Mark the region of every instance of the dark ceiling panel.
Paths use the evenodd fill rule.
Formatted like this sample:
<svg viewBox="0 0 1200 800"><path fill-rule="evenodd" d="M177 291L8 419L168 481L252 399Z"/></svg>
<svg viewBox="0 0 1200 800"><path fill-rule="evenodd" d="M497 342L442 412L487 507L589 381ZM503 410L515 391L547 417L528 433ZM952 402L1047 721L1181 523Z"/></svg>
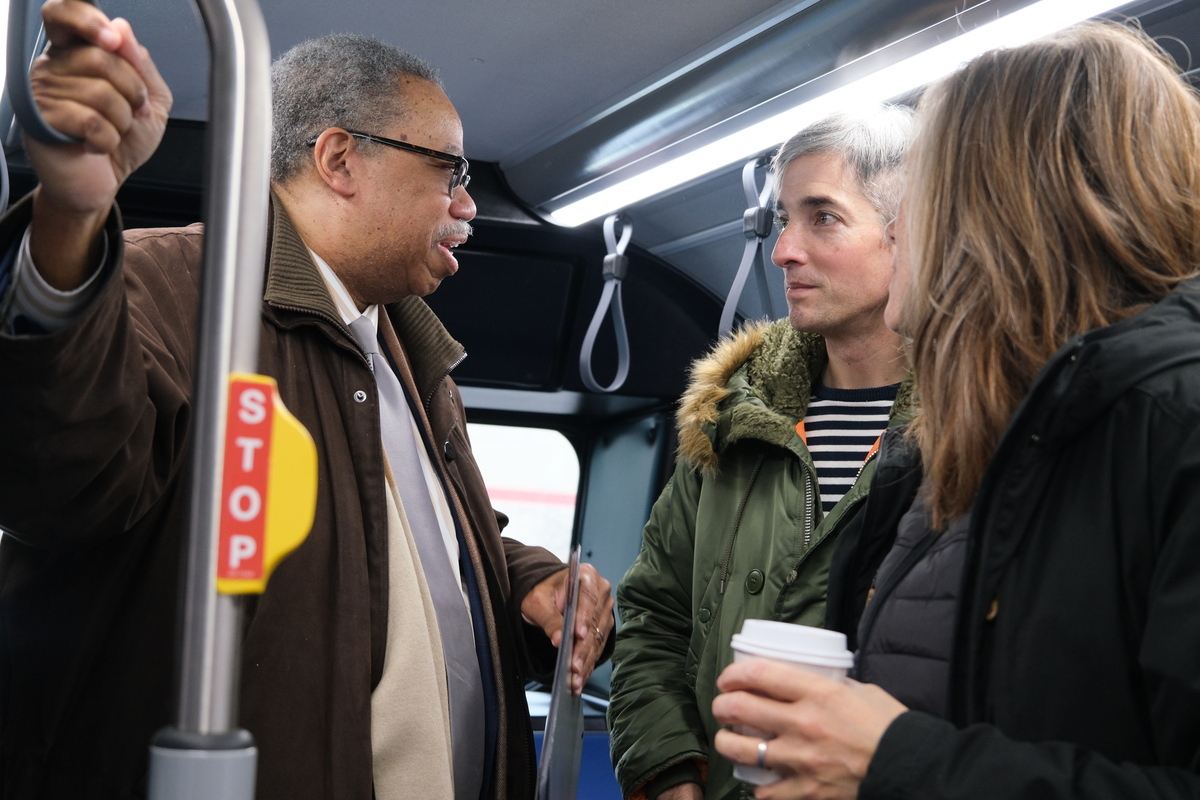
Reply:
<svg viewBox="0 0 1200 800"><path fill-rule="evenodd" d="M397 3L380 0L260 0L275 56L300 41L333 32L355 32L371 35L421 56L440 69L448 92L463 117L468 155L474 159L497 161L624 92L765 11L781 4L776 0L607 0L602 3L579 3L556 0L459 0L453 3ZM129 17L140 39L150 48L175 94L175 117L199 120L207 117L207 50L203 29L190 0L104 0L101 7L108 15Z"/></svg>

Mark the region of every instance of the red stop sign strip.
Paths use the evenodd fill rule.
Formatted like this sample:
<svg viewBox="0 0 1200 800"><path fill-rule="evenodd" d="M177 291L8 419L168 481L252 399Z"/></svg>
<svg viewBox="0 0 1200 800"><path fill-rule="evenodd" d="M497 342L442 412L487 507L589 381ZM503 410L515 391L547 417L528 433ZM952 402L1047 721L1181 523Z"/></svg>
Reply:
<svg viewBox="0 0 1200 800"><path fill-rule="evenodd" d="M274 404L274 388L262 383L235 379L231 381L225 445L217 574L219 579L246 580L262 580L264 576L265 535Z"/></svg>

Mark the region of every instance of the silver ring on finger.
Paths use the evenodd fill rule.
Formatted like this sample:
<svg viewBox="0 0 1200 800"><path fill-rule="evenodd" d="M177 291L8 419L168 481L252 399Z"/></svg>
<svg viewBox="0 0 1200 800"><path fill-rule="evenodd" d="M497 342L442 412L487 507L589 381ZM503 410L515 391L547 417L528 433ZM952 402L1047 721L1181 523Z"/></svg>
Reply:
<svg viewBox="0 0 1200 800"><path fill-rule="evenodd" d="M768 740L764 738L757 744L757 766L761 769L766 769L765 760L767 750Z"/></svg>

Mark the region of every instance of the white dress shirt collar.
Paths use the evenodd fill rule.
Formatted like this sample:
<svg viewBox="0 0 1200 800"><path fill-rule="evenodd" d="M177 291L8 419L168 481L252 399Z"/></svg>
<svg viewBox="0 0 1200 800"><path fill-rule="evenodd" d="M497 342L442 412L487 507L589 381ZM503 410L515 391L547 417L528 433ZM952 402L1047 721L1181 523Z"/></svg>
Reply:
<svg viewBox="0 0 1200 800"><path fill-rule="evenodd" d="M369 306L364 310L360 312L352 299L343 283L330 266L317 254L310 250L311 255L328 287L332 298L347 327L361 316L366 316L378 332L378 322L379 306L375 304Z"/></svg>

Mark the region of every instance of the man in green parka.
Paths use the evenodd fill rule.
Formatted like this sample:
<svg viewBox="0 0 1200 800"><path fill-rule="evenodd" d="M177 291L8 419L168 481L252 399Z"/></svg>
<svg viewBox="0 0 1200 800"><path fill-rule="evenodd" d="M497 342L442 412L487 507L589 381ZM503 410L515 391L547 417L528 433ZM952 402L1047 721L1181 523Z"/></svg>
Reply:
<svg viewBox="0 0 1200 800"><path fill-rule="evenodd" d="M828 570L837 533L861 506L868 487L881 432L908 409L912 393L899 338L882 323L893 269L884 229L895 216L900 194L900 162L911 135L911 111L887 106L865 116L837 115L808 127L782 145L772 164L780 235L771 258L784 270L789 319L747 325L696 363L678 417L680 445L675 473L654 505L639 555L618 589L621 623L615 654L609 719L613 762L624 795L637 800L715 800L750 796L749 788L732 777L732 764L714 752L711 743L717 727L711 713L716 677L732 660L731 637L748 617L822 625Z"/></svg>

